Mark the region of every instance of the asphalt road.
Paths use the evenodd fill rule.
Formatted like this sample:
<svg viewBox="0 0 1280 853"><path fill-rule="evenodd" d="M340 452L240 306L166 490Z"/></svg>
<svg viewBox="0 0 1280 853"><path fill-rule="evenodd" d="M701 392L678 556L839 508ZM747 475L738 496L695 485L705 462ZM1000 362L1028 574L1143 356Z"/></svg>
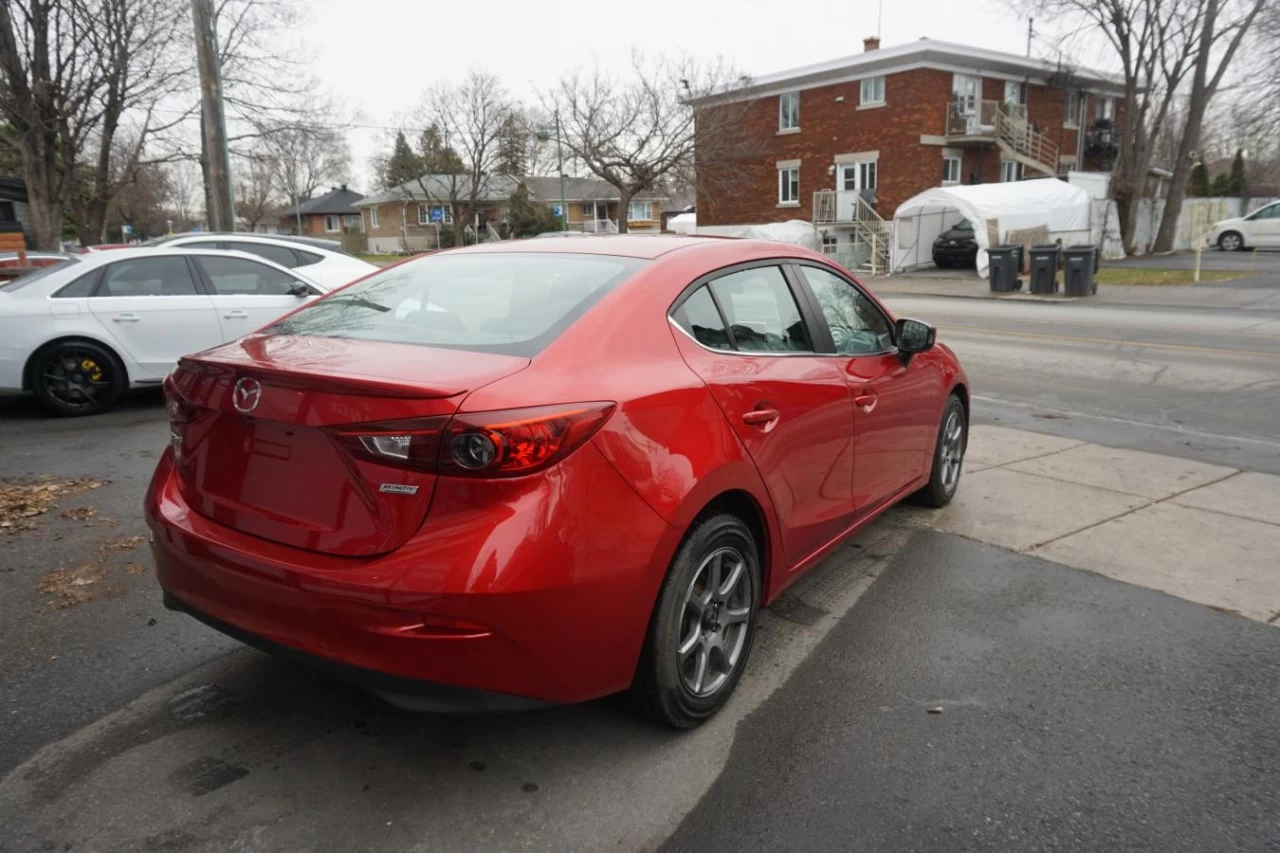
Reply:
<svg viewBox="0 0 1280 853"><path fill-rule="evenodd" d="M936 323L940 339L956 349L972 382L975 415L981 421L1271 473L1280 473L1280 313L1251 310L1018 301L897 295L885 297L894 312Z"/></svg>
<svg viewBox="0 0 1280 853"><path fill-rule="evenodd" d="M1280 275L1280 250L1272 249L1242 252L1223 252L1216 249L1206 249L1201 254L1202 269L1252 272L1261 275ZM1139 256L1115 261L1108 261L1108 265L1122 265L1145 268L1170 269L1195 269L1195 252L1178 252L1173 254Z"/></svg>
<svg viewBox="0 0 1280 853"><path fill-rule="evenodd" d="M665 846L665 851L807 851L1274 850L1280 843L1280 730L1273 724L1280 691L1280 632L1169 597L975 543L930 533L919 535L783 687L742 725L723 773Z"/></svg>

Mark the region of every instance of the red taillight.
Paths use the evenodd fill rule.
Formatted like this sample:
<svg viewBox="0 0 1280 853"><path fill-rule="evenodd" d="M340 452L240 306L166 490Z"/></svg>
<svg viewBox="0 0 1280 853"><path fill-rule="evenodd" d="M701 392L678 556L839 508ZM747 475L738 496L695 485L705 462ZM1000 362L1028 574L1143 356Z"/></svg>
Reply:
<svg viewBox="0 0 1280 853"><path fill-rule="evenodd" d="M455 416L351 426L335 431L336 437L350 453L363 459L448 475L492 477L525 475L551 466L580 446L605 422L615 406L611 403L587 403L461 414Z"/></svg>
<svg viewBox="0 0 1280 853"><path fill-rule="evenodd" d="M170 444L176 459L181 460L183 442L185 437L186 426L196 416L196 407L179 397L173 389L166 387L166 411L170 425Z"/></svg>

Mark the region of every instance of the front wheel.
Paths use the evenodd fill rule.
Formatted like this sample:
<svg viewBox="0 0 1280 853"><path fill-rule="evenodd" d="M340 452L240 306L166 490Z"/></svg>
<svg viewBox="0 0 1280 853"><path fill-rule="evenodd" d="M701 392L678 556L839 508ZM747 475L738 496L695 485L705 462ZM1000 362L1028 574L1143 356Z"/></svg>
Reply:
<svg viewBox="0 0 1280 853"><path fill-rule="evenodd" d="M932 468L929 483L916 494L917 500L926 506L940 508L951 501L957 491L965 451L967 447L967 422L963 405L957 396L953 394L949 398L943 412L934 451Z"/></svg>
<svg viewBox="0 0 1280 853"><path fill-rule="evenodd" d="M124 369L114 355L104 347L93 342L76 340L56 343L37 353L32 362L30 378L32 390L45 408L53 414L71 416L96 414L108 410L124 392L127 384Z"/></svg>
<svg viewBox="0 0 1280 853"><path fill-rule="evenodd" d="M679 550L661 590L650 624L631 694L642 713L655 721L679 729L690 729L704 722L726 703L741 677L751 649L760 594L760 561L754 539L742 520L731 514L718 514L696 524Z"/></svg>
<svg viewBox="0 0 1280 853"><path fill-rule="evenodd" d="M1224 251L1238 251L1244 249L1244 244L1241 235L1233 231L1228 231L1221 235L1218 241L1219 248Z"/></svg>

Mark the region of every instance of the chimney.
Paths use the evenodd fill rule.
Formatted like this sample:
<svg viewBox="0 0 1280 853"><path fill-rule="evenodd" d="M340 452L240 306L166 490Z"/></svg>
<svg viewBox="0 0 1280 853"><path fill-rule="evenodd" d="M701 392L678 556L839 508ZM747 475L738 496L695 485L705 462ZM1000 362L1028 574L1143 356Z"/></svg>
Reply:
<svg viewBox="0 0 1280 853"><path fill-rule="evenodd" d="M347 191L348 187L347 184L343 183L342 185L341 183L340 189L343 191Z"/></svg>
<svg viewBox="0 0 1280 853"><path fill-rule="evenodd" d="M879 49L880 45L880 38L877 36L872 36L864 39L864 52L871 52Z"/></svg>

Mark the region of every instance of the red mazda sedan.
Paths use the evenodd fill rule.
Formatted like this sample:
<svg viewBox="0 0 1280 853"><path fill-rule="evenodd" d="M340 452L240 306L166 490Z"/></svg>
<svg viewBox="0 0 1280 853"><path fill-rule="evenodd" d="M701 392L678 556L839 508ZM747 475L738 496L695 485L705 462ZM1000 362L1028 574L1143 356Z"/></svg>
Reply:
<svg viewBox="0 0 1280 853"><path fill-rule="evenodd" d="M955 495L967 439L968 393L963 369L924 322L897 319L843 270L814 252L775 243L687 237L631 236L575 241L519 241L439 253L391 267L300 308L254 335L183 359L165 383L173 439L156 470L145 504L165 603L251 645L322 668L413 709L500 709L581 701L629 689L649 716L679 728L697 725L726 703L746 665L758 610L882 510L910 494L938 507Z"/></svg>

